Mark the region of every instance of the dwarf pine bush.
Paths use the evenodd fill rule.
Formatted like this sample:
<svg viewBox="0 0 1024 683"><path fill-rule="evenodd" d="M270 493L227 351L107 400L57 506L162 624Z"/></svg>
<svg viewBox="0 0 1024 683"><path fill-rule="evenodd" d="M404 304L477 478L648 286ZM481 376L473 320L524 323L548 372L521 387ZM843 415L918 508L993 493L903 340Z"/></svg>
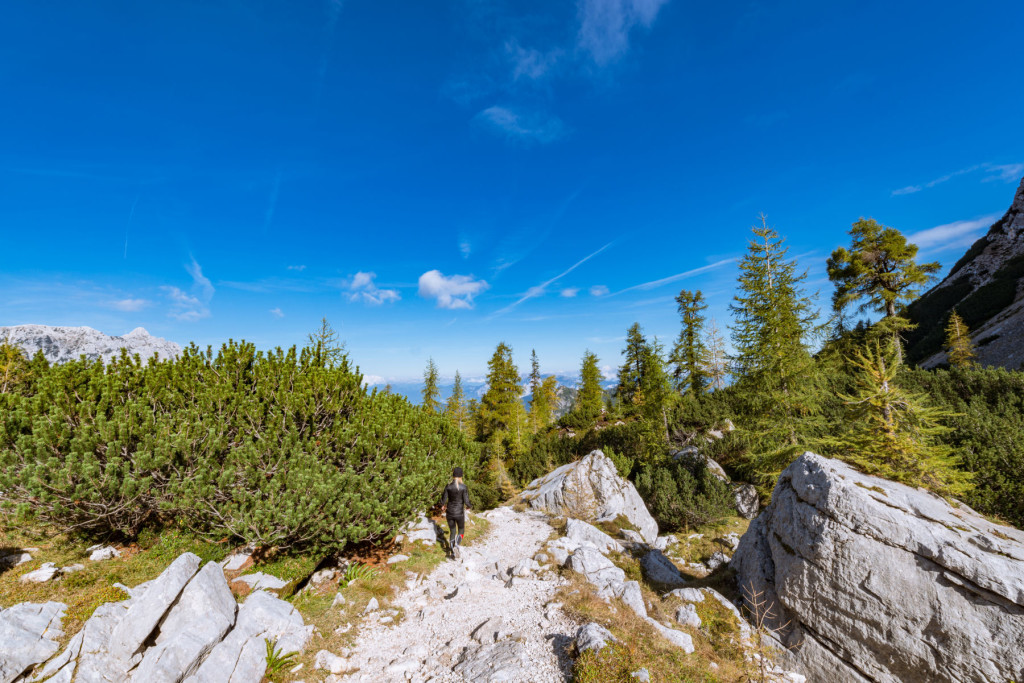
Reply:
<svg viewBox="0 0 1024 683"><path fill-rule="evenodd" d="M176 360L143 362L126 354L106 364L81 360L34 372L25 386L4 397L8 408L0 416L0 498L4 506L33 514L64 529L132 537L145 527L175 523L214 539L232 539L267 548L331 552L351 543L384 539L432 502L455 464L473 473L477 466L476 449L442 416L430 415L395 394L368 392L347 357L328 365L312 349L258 352L252 344L231 341L216 354L191 346Z"/></svg>

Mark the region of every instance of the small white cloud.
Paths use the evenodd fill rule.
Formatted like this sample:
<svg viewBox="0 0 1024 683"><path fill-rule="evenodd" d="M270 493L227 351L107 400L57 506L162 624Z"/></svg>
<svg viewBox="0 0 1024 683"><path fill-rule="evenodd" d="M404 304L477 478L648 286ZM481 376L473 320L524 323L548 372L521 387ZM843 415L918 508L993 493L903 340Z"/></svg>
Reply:
<svg viewBox="0 0 1024 683"><path fill-rule="evenodd" d="M383 385L387 383L386 378L378 375L363 375L363 384L367 386L379 385Z"/></svg>
<svg viewBox="0 0 1024 683"><path fill-rule="evenodd" d="M400 300L400 293L395 289L379 289L374 282L375 273L359 271L354 275L348 285L349 291L346 295L349 301L353 302L360 301L372 305L380 305L387 302L394 302Z"/></svg>
<svg viewBox="0 0 1024 683"><path fill-rule="evenodd" d="M983 231L999 218L999 214L992 214L971 220L963 220L937 226L908 235L907 240L917 245L920 249L936 251L965 246L975 241Z"/></svg>
<svg viewBox="0 0 1024 683"><path fill-rule="evenodd" d="M628 49L630 32L637 27L650 28L660 9L668 0L578 0L577 9L580 22L577 38L577 45L583 50L589 53L594 62L600 66L606 65L624 54Z"/></svg>
<svg viewBox="0 0 1024 683"><path fill-rule="evenodd" d="M305 270L306 269L306 265L289 265L288 267L287 265L287 270L300 272Z"/></svg>
<svg viewBox="0 0 1024 683"><path fill-rule="evenodd" d="M469 257L471 253L472 248L470 242L466 239L460 241L459 245L459 250L463 258L465 259Z"/></svg>
<svg viewBox="0 0 1024 683"><path fill-rule="evenodd" d="M193 257L190 264L186 265L186 270L193 279L193 290L201 301L208 303L213 297L215 290L210 280L203 275L201 267Z"/></svg>
<svg viewBox="0 0 1024 683"><path fill-rule="evenodd" d="M532 80L537 80L548 74L564 53L559 48L546 53L532 48L524 48L515 40L506 42L505 49L513 68L512 78L515 82L521 79Z"/></svg>
<svg viewBox="0 0 1024 683"><path fill-rule="evenodd" d="M446 276L436 269L424 273L419 279L419 295L424 298L436 299L438 308L453 309L469 309L473 307L473 300L475 296L488 289L489 285L486 281L474 279L471 275L458 275Z"/></svg>
<svg viewBox="0 0 1024 683"><path fill-rule="evenodd" d="M924 188L919 185L911 185L913 186L908 186L892 191L892 196L898 196L910 194L914 193L919 192Z"/></svg>
<svg viewBox="0 0 1024 683"><path fill-rule="evenodd" d="M278 307L269 311L273 316L280 319L284 317L284 312Z"/></svg>
<svg viewBox="0 0 1024 683"><path fill-rule="evenodd" d="M999 181L1006 182L1015 182L1021 179L1024 174L1024 163L1015 164L995 165L988 168L989 175L983 179L983 182Z"/></svg>
<svg viewBox="0 0 1024 683"><path fill-rule="evenodd" d="M590 286L589 291L592 296L599 297L607 295L609 292L609 288L604 285L595 285L591 287Z"/></svg>
<svg viewBox="0 0 1024 683"><path fill-rule="evenodd" d="M135 299L129 298L110 302L110 306L122 312L137 312L153 303L145 299Z"/></svg>
<svg viewBox="0 0 1024 683"><path fill-rule="evenodd" d="M579 291L580 291L578 287L570 287L560 290L560 296L564 298L572 298L576 297Z"/></svg>
<svg viewBox="0 0 1024 683"><path fill-rule="evenodd" d="M168 316L184 322L194 322L210 316L209 304L216 291L211 282L202 272L201 267L193 257L190 263L184 267L193 280L190 294L174 286L162 286L161 289L172 305Z"/></svg>
<svg viewBox="0 0 1024 683"><path fill-rule="evenodd" d="M546 116L536 113L520 113L505 107L493 106L483 110L476 115L475 119L487 128L508 138L529 142L550 143L562 137L565 133L565 127L561 120L553 116Z"/></svg>

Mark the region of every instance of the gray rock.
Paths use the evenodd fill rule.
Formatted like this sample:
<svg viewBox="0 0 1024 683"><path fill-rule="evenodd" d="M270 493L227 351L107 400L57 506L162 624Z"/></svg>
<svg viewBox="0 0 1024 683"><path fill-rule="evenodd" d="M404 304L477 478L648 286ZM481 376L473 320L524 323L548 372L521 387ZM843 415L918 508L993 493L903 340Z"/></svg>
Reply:
<svg viewBox="0 0 1024 683"><path fill-rule="evenodd" d="M121 556L121 552L112 546L94 545L86 550L90 553L89 558L92 561L102 561Z"/></svg>
<svg viewBox="0 0 1024 683"><path fill-rule="evenodd" d="M757 516L760 508L760 503L759 496L755 487L751 484L744 484L735 488L733 492L735 507L739 515L749 520Z"/></svg>
<svg viewBox="0 0 1024 683"><path fill-rule="evenodd" d="M637 529L646 542L654 543L658 534L657 524L651 516L632 483L619 476L613 462L598 449L579 460L563 466L543 477L532 482L521 495L521 500L533 508L546 511L550 514L564 515L578 519L599 521L614 520L621 514Z"/></svg>
<svg viewBox="0 0 1024 683"><path fill-rule="evenodd" d="M221 563L222 568L226 571L238 571L242 569L251 558L252 554L250 550L246 550L241 552L236 552L224 559Z"/></svg>
<svg viewBox="0 0 1024 683"><path fill-rule="evenodd" d="M634 581L624 581L610 587L613 595L618 598L640 617L646 617L648 616L641 589L638 582Z"/></svg>
<svg viewBox="0 0 1024 683"><path fill-rule="evenodd" d="M588 547L580 547L569 557L567 566L573 571L584 575L587 580L599 589L599 593L610 586L620 584L625 581L625 572L616 566L607 558L595 549Z"/></svg>
<svg viewBox="0 0 1024 683"><path fill-rule="evenodd" d="M752 523L731 563L746 596L756 593L778 613L770 625L781 628L782 641L793 648L783 663L811 680L852 681L929 681L1020 680L1024 665L1024 532L985 520L964 506L956 507L927 492L862 474L843 463L806 453L781 474L769 505Z"/></svg>
<svg viewBox="0 0 1024 683"><path fill-rule="evenodd" d="M340 674L348 669L348 660L332 653L326 650L319 650L315 656L314 664L314 668L318 670L325 670L332 674Z"/></svg>
<svg viewBox="0 0 1024 683"><path fill-rule="evenodd" d="M418 542L430 544L437 542L438 538L437 525L424 514L421 513L418 519L403 528L403 534L407 542L412 543Z"/></svg>
<svg viewBox="0 0 1024 683"><path fill-rule="evenodd" d="M141 326L122 336L110 336L88 327L71 327L28 324L0 328L0 338L21 349L30 357L40 350L50 363L61 363L77 359L84 354L88 360L108 360L119 355L121 349L126 349L129 354L139 354L144 361L155 355L164 360L175 358L181 353L181 347L176 343L152 336Z"/></svg>
<svg viewBox="0 0 1024 683"><path fill-rule="evenodd" d="M667 627L648 617L647 622L653 627L667 640L684 651L684 653L689 654L693 653L695 649L692 638L689 634Z"/></svg>
<svg viewBox="0 0 1024 683"><path fill-rule="evenodd" d="M729 564L731 558L720 551L716 551L712 555L705 563L709 570L713 572L719 568Z"/></svg>
<svg viewBox="0 0 1024 683"><path fill-rule="evenodd" d="M176 683L195 671L202 660L235 623L236 605L219 564L210 561L191 579L160 625L155 644L146 650L142 660L133 674L134 680L156 683Z"/></svg>
<svg viewBox="0 0 1024 683"><path fill-rule="evenodd" d="M525 644L514 640L506 640L500 642L478 646L468 649L460 661L453 669L454 673L459 674L467 681L494 683L528 679L529 665Z"/></svg>
<svg viewBox="0 0 1024 683"><path fill-rule="evenodd" d="M695 446L688 446L669 455L673 461L687 461L692 462L703 461L710 473L722 482L729 483L730 479L721 466L714 460L701 453ZM720 432L717 438L721 438Z"/></svg>
<svg viewBox="0 0 1024 683"><path fill-rule="evenodd" d="M60 576L60 570L53 562L47 562L37 569L27 573L19 578L19 582L24 583L44 583Z"/></svg>
<svg viewBox="0 0 1024 683"><path fill-rule="evenodd" d="M650 675L649 671L645 667L630 673L630 677L637 680L640 683L650 683Z"/></svg>
<svg viewBox="0 0 1024 683"><path fill-rule="evenodd" d="M622 552L622 546L610 536L592 525L576 519L567 518L565 537L572 541L577 546L588 544L596 548L603 553L614 551Z"/></svg>
<svg viewBox="0 0 1024 683"><path fill-rule="evenodd" d="M569 557L569 552L564 548L557 546L548 546L548 553L553 563L559 566L564 566Z"/></svg>
<svg viewBox="0 0 1024 683"><path fill-rule="evenodd" d="M387 564L393 564L409 560L409 556L402 554L397 554L387 559Z"/></svg>
<svg viewBox="0 0 1024 683"><path fill-rule="evenodd" d="M186 683L251 683L261 680L266 668L266 638L275 644L275 649L284 654L303 651L312 634L313 626L305 626L301 615L288 603L266 592L258 591L249 595L237 614L236 625L219 644L215 646L193 676L185 679Z"/></svg>
<svg viewBox="0 0 1024 683"><path fill-rule="evenodd" d="M21 603L4 610L0 609L0 683L10 683L34 666L45 661L58 651L59 647L58 641L63 635L61 624L67 605L56 602L44 603Z"/></svg>
<svg viewBox="0 0 1024 683"><path fill-rule="evenodd" d="M641 558L640 564L645 576L649 581L671 587L686 584L686 579L671 561L659 550L651 550Z"/></svg>
<svg viewBox="0 0 1024 683"><path fill-rule="evenodd" d="M500 615L491 618L480 625L471 633L471 637L479 643L483 644L492 643L496 641L504 625L504 620Z"/></svg>
<svg viewBox="0 0 1024 683"><path fill-rule="evenodd" d="M316 587L331 580L336 577L338 572L332 568L326 568L315 572L310 577L306 587L311 586Z"/></svg>
<svg viewBox="0 0 1024 683"><path fill-rule="evenodd" d="M645 543L643 538L637 531L630 529L621 529L620 534L628 543L640 545ZM661 540L661 536L656 540L655 545Z"/></svg>
<svg viewBox="0 0 1024 683"><path fill-rule="evenodd" d="M700 618L693 603L686 603L677 610L675 617L677 622L682 625L699 628L702 623Z"/></svg>
<svg viewBox="0 0 1024 683"><path fill-rule="evenodd" d="M537 561L529 558L523 558L512 568L511 572L513 576L520 577L528 576L541 568Z"/></svg>
<svg viewBox="0 0 1024 683"><path fill-rule="evenodd" d="M598 652L610 643L619 642L606 628L596 623L592 622L580 626L577 632L574 640L577 653L581 654L589 649Z"/></svg>
<svg viewBox="0 0 1024 683"><path fill-rule="evenodd" d="M63 652L57 657L49 661L33 680L60 681L70 682L74 673L76 681L91 682L121 681L129 665L111 657L108 651L111 634L115 627L124 617L134 600L130 599L119 603L105 603L100 605L86 622L81 631L73 637Z"/></svg>
<svg viewBox="0 0 1024 683"><path fill-rule="evenodd" d="M363 614L367 614L379 610L379 604L376 598L372 597L364 609Z"/></svg>
<svg viewBox="0 0 1024 683"><path fill-rule="evenodd" d="M181 593L185 586L198 571L201 559L193 553L184 553L176 559L157 579L152 582L138 599L133 599L133 603L119 623L114 628L111 634L108 650L112 659L126 661L132 658L154 630L169 608Z"/></svg>
<svg viewBox="0 0 1024 683"><path fill-rule="evenodd" d="M705 597L703 592L699 589L693 588L679 588L666 593L664 597L675 596L680 598L684 601L698 603L703 602Z"/></svg>
<svg viewBox="0 0 1024 683"><path fill-rule="evenodd" d="M32 560L31 554L22 550L0 555L0 569L9 569L20 565Z"/></svg>
<svg viewBox="0 0 1024 683"><path fill-rule="evenodd" d="M233 581L239 581L248 585L253 591L260 590L264 590L275 591L283 588L289 583L279 578L262 572L255 572L255 573L239 576Z"/></svg>
<svg viewBox="0 0 1024 683"><path fill-rule="evenodd" d="M59 570L61 575L65 575L84 570L85 566L78 563L63 567Z"/></svg>

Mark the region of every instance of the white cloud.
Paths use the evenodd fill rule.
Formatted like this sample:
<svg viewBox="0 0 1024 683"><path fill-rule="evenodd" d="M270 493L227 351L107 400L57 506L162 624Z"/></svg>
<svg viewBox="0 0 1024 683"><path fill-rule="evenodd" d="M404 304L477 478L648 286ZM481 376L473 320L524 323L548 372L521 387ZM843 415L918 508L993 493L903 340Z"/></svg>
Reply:
<svg viewBox="0 0 1024 683"><path fill-rule="evenodd" d="M306 265L289 265L288 267L287 265L287 270L300 272L306 269Z"/></svg>
<svg viewBox="0 0 1024 683"><path fill-rule="evenodd" d="M736 262L735 258L723 259L711 264L682 272L677 274L656 280L643 283L626 288L615 293L617 295L634 290L648 290L666 284L690 277L711 270Z"/></svg>
<svg viewBox="0 0 1024 683"><path fill-rule="evenodd" d="M997 181L1008 182L1018 182L1024 174L1024 163L1014 164L996 165L986 168L991 175L983 178L983 182Z"/></svg>
<svg viewBox="0 0 1024 683"><path fill-rule="evenodd" d="M974 242L982 232L992 225L1000 216L1000 214L992 214L971 220L963 220L937 226L908 235L907 239L925 251L936 251L965 246Z"/></svg>
<svg viewBox="0 0 1024 683"><path fill-rule="evenodd" d="M459 250L463 258L465 259L469 257L471 253L472 247L468 239L464 239L459 242Z"/></svg>
<svg viewBox="0 0 1024 683"><path fill-rule="evenodd" d="M380 305L386 302L394 302L402 299L397 289L379 289L374 282L375 273L361 271L356 273L348 284L349 291L346 295L349 301L353 302L360 301L372 305Z"/></svg>
<svg viewBox="0 0 1024 683"><path fill-rule="evenodd" d="M537 80L548 74L564 54L563 50L557 49L545 52L532 48L523 48L516 39L505 43L506 52L513 66L512 77L514 82L522 79Z"/></svg>
<svg viewBox="0 0 1024 683"><path fill-rule="evenodd" d="M280 307L277 307L269 311L273 316L280 319L284 317L284 314Z"/></svg>
<svg viewBox="0 0 1024 683"><path fill-rule="evenodd" d="M508 138L529 142L550 143L562 137L565 133L565 127L561 120L553 116L547 116L536 113L523 113L501 106L492 106L483 110L476 115L475 119L487 128Z"/></svg>
<svg viewBox="0 0 1024 683"><path fill-rule="evenodd" d="M589 53L594 62L600 66L606 65L624 54L628 49L630 32L636 27L650 28L658 12L668 0L578 0L577 7L580 24L577 36L577 43L580 48Z"/></svg>
<svg viewBox="0 0 1024 683"><path fill-rule="evenodd" d="M1016 182L1024 173L1024 163L1006 164L998 165L986 162L961 169L934 179L925 183L903 187L891 192L892 196L898 196L916 193L925 189L929 189L957 177L975 172L982 171L987 174L981 182L999 181L1004 182Z"/></svg>
<svg viewBox="0 0 1024 683"><path fill-rule="evenodd" d="M110 302L110 306L120 311L127 312L137 312L153 303L145 299L136 299L128 298Z"/></svg>
<svg viewBox="0 0 1024 683"><path fill-rule="evenodd" d="M377 385L382 385L387 383L387 381L384 377L377 375L363 375L363 384L368 386Z"/></svg>
<svg viewBox="0 0 1024 683"><path fill-rule="evenodd" d="M564 298L571 298L576 297L579 291L580 291L578 287L570 287L560 290L560 296Z"/></svg>
<svg viewBox="0 0 1024 683"><path fill-rule="evenodd" d="M184 322L194 322L209 317L211 313L209 307L210 302L214 296L215 290L211 282L202 272L201 267L193 257L185 268L193 280L190 293L187 293L175 286L161 286L162 290L171 303L171 309L168 316Z"/></svg>
<svg viewBox="0 0 1024 683"><path fill-rule="evenodd" d="M564 271L541 284L536 286L530 287L522 297L511 304L494 313L491 317L497 316L515 308L520 304L529 299L539 297L546 293L547 288L554 283L609 247L613 243L608 243L599 249L583 258Z"/></svg>
<svg viewBox="0 0 1024 683"><path fill-rule="evenodd" d="M594 285L589 288L589 292L592 296L599 297L607 295L609 292L609 288L604 285Z"/></svg>
<svg viewBox="0 0 1024 683"><path fill-rule="evenodd" d="M489 288L488 282L481 280L476 280L470 275L459 275L445 276L440 271L435 269L421 275L418 282L419 286L418 292L421 297L436 299L438 308L453 309L469 309L473 307L473 301L474 297Z"/></svg>

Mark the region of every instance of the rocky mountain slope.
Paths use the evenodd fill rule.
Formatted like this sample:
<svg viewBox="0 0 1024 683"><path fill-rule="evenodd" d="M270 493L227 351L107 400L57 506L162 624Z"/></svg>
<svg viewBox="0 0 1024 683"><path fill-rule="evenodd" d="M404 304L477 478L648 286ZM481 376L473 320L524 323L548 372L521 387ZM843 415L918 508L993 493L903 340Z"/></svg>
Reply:
<svg viewBox="0 0 1024 683"><path fill-rule="evenodd" d="M907 335L908 359L925 367L933 367L946 361L946 355L941 349L944 339L944 328L950 312L955 308L971 330L978 352L978 360L983 366L992 365L1018 369L1024 362L1024 180L1023 178L1009 209L968 251L954 266L947 277L908 307L908 317L919 326Z"/></svg>
<svg viewBox="0 0 1024 683"><path fill-rule="evenodd" d="M84 354L88 360L108 360L118 355L122 348L133 354L138 354L145 360L156 354L161 359L176 358L181 352L181 347L176 343L151 335L141 326L122 336L110 336L89 327L67 327L27 324L0 328L0 341L4 340L22 349L30 356L41 350L50 363L61 363L77 359Z"/></svg>

